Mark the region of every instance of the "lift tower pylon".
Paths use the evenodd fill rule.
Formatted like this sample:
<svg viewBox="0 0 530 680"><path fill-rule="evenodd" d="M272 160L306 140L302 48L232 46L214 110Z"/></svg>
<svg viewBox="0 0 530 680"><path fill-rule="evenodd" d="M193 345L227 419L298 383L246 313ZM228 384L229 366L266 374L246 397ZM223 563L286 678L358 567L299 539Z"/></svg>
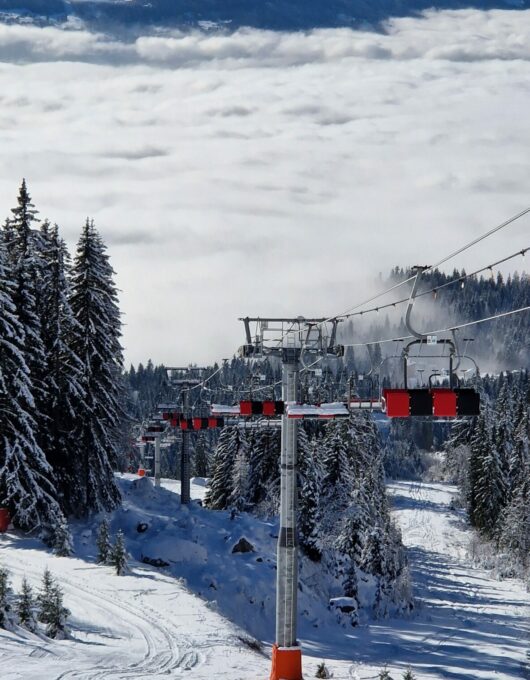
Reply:
<svg viewBox="0 0 530 680"><path fill-rule="evenodd" d="M181 388L182 402L182 413L184 418L189 418L189 394L190 388L199 386L203 383L197 375L208 369L202 367L190 366L188 367L167 367L166 370L169 375L170 385ZM191 499L191 476L190 453L190 440L191 432L188 430L182 430L181 461L180 469L181 483L181 504L186 505L190 503ZM184 377L174 377L175 372L180 375L184 374Z"/></svg>
<svg viewBox="0 0 530 680"><path fill-rule="evenodd" d="M270 680L302 680L302 653L297 637L298 548L297 521L297 446L298 422L285 413L282 417L281 448L280 523L277 549L276 624L275 643L273 647L272 666ZM299 399L299 374L301 364L305 365L304 356L317 357L329 354L343 356L343 347L335 344L338 320L294 318L287 319L247 317L241 320L245 325L246 344L239 350L242 356L250 359L270 355L282 358L282 396L285 403L297 403ZM250 324L256 324L257 331L253 339Z"/></svg>

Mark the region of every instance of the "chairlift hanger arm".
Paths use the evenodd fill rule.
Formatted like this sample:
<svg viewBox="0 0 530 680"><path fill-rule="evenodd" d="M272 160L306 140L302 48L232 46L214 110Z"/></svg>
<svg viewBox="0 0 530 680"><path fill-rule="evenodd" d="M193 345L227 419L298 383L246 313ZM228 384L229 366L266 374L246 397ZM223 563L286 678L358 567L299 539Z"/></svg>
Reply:
<svg viewBox="0 0 530 680"><path fill-rule="evenodd" d="M417 266L412 268L416 271L416 275L413 284L408 303L405 318L405 324L410 334L417 339L422 339L426 337L426 334L416 331L411 325L410 319L413 306L415 301L420 280L422 273L429 267L425 266Z"/></svg>

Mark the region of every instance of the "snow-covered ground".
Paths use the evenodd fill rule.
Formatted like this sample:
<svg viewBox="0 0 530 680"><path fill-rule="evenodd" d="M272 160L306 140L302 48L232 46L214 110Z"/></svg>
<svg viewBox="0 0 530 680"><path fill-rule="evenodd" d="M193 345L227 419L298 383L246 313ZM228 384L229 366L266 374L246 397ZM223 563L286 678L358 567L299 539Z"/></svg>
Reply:
<svg viewBox="0 0 530 680"><path fill-rule="evenodd" d="M8 535L0 536L0 563L10 569L16 589L24 573L36 587L46 564L59 579L65 591L65 602L71 611L71 640L47 641L27 633L0 631L0 679L79 680L114 678L161 678L185 676L197 680L216 679L247 680L268 677L269 659L250 650L238 638L246 633L221 615L220 610L244 624L244 617L233 616L223 599L231 594L238 607L247 582L255 581L258 598L273 579L273 554L232 555L227 546L240 532L260 529L252 518L244 519L242 525L233 524L224 513L208 513L195 505L181 515L173 501L179 485L169 480L158 498L145 484L133 487L128 479L122 483L132 489L112 525L124 526L132 553L154 544L154 533L178 525L185 531L188 550L194 542L192 533L200 528L208 534L210 542L205 564L198 542L193 563L174 561L166 572L134 561L131 575L116 577L110 568L93 564L93 527L74 525L77 558L57 558L44 551L37 542ZM360 628L343 627L322 616L315 628L301 616L306 678L314 677L317 662L324 658L337 680L368 680L386 663L395 680L410 663L418 679L505 680L527 677L529 595L518 581L495 581L487 572L472 567L465 559L469 534L461 517L448 509L454 489L445 485L402 482L390 485L396 516L409 549L417 600L416 612L411 618L385 620ZM219 607L193 594L175 574L181 571L194 591L209 568L218 571ZM257 549L274 551L274 526L269 524L270 531L256 538ZM147 514L151 529L134 537L138 516ZM193 495L199 499L205 491L200 479L193 486ZM214 528L219 534L219 544L213 543ZM167 554L178 557L178 550L165 549ZM213 514L211 525L204 519L207 514ZM154 511L159 512L159 525L155 520ZM228 579L232 564L234 579Z"/></svg>

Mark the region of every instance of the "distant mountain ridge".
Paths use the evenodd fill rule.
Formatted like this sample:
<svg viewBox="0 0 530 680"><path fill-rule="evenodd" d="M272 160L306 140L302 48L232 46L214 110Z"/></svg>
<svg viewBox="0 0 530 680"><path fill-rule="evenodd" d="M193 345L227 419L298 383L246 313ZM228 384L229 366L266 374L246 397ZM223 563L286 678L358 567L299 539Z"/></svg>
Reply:
<svg viewBox="0 0 530 680"><path fill-rule="evenodd" d="M0 19L13 21L33 19L39 23L63 21L68 17L76 17L86 22L88 26L98 28L111 25L118 27L159 26L213 30L224 27L233 30L244 26L274 30L308 30L316 28L355 27L370 25L374 26L391 17L413 15L428 9L453 9L474 8L483 10L496 9L526 9L530 7L530 0L441 0L435 3L428 0L327 0L244 0L0 0Z"/></svg>

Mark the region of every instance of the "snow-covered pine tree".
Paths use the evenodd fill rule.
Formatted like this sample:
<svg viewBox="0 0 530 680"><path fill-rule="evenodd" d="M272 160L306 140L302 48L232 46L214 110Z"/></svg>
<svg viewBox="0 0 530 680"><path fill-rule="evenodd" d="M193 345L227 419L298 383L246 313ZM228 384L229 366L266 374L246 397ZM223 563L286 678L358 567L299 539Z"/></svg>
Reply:
<svg viewBox="0 0 530 680"><path fill-rule="evenodd" d="M234 462L238 454L240 447L244 446L242 435L238 427L232 426L228 426L222 430L214 456L212 466L212 475L210 479L209 486L205 496L205 505L211 509L218 510L225 510L229 505L233 490L233 470Z"/></svg>
<svg viewBox="0 0 530 680"><path fill-rule="evenodd" d="M387 527L377 525L367 531L361 560L361 566L362 570L374 577L376 582L373 610L376 617L387 616L390 602L395 601L396 581L396 561L393 554L398 544L397 539ZM402 568L406 569L406 561Z"/></svg>
<svg viewBox="0 0 530 680"><path fill-rule="evenodd" d="M15 525L24 530L38 530L44 539L52 543L55 529L64 524L64 518L55 496L53 472L35 438L34 433L37 427L34 417L35 409L30 372L25 359L26 336L25 329L17 317L14 299L16 288L15 278L7 261L4 237L0 239L0 345L0 504L9 509Z"/></svg>
<svg viewBox="0 0 530 680"><path fill-rule="evenodd" d="M8 622L8 614L10 609L9 598L11 590L9 579L9 573L7 569L3 567L0 567L0 628L4 628Z"/></svg>
<svg viewBox="0 0 530 680"><path fill-rule="evenodd" d="M20 625L31 631L35 629L36 624L34 614L34 610L35 604L32 590L26 577L24 576L22 581L21 590L18 600L17 607L18 620Z"/></svg>
<svg viewBox="0 0 530 680"><path fill-rule="evenodd" d="M35 421L33 431L34 437L41 449L46 450L49 442L48 423L45 406L48 398L45 381L46 371L46 360L43 342L40 311L43 288L42 262L42 242L39 231L34 228L38 220L38 212L32 202L24 179L19 189L16 207L11 210L12 216L9 222L7 249L12 270L14 283L13 300L15 304L16 313L24 332L20 339L20 346L31 377L31 392L35 406L33 416Z"/></svg>
<svg viewBox="0 0 530 680"><path fill-rule="evenodd" d="M502 464L501 455L487 430L481 447L478 474L475 484L474 493L476 504L473 517L475 525L486 537L493 538L496 534L497 525L501 512L505 506L507 487L505 472Z"/></svg>
<svg viewBox="0 0 530 680"><path fill-rule="evenodd" d="M103 242L92 222L87 219L78 244L71 275L72 281L70 303L77 324L72 334L71 351L81 360L83 368L80 383L85 395L83 416L77 423L76 435L81 456L81 474L77 497L72 499L76 515L82 515L94 511L112 510L120 503L120 495L114 477L113 468L117 460L117 443L122 415L120 402L121 390L122 349L120 345L121 324L117 293L113 278L114 274Z"/></svg>
<svg viewBox="0 0 530 680"><path fill-rule="evenodd" d="M276 512L279 498L280 462L280 450L281 444L280 433L275 427L257 431L253 436L249 454L249 491L248 496L250 505L255 508L258 513L267 514L272 514Z"/></svg>
<svg viewBox="0 0 530 680"><path fill-rule="evenodd" d="M503 511L498 525L498 540L500 547L507 550L518 562L525 569L530 566L530 462L525 469L525 473L517 487L513 490L510 502Z"/></svg>
<svg viewBox="0 0 530 680"><path fill-rule="evenodd" d="M50 605L46 622L46 635L52 639L63 638L65 634L65 630L66 622L70 612L64 605L63 600L64 596L62 590L57 582L54 582L51 591Z"/></svg>
<svg viewBox="0 0 530 680"><path fill-rule="evenodd" d="M80 422L85 416L84 393L80 383L83 369L82 363L71 347L74 336L79 329L69 302L70 286L68 278L69 256L64 242L59 236L57 225L51 226L45 223L41 226L43 290L41 296L42 335L46 361L45 383L47 396L45 406L48 423L48 441L46 455L54 471L57 482L59 499L64 510L69 513L76 509L80 491L80 482L82 478L81 459L79 455L79 444L75 435Z"/></svg>
<svg viewBox="0 0 530 680"><path fill-rule="evenodd" d="M243 440L238 449L232 465L232 490L228 502L229 506L237 512L242 512L249 508L249 477L250 471L249 466L248 441ZM252 441L252 436L249 440Z"/></svg>
<svg viewBox="0 0 530 680"><path fill-rule="evenodd" d="M58 520L54 530L52 545L54 554L60 557L68 557L73 551L72 537L68 525L67 520L63 517Z"/></svg>
<svg viewBox="0 0 530 680"><path fill-rule="evenodd" d="M204 478L208 477L209 471L207 445L203 433L199 433L196 440L193 460L194 464L194 472L195 476Z"/></svg>
<svg viewBox="0 0 530 680"><path fill-rule="evenodd" d="M298 429L298 459L299 481L298 504L298 518L299 540L301 550L313 561L319 561L322 556L322 541L320 533L320 488L322 476L322 471L315 455L315 444L310 441L303 427Z"/></svg>
<svg viewBox="0 0 530 680"><path fill-rule="evenodd" d="M127 567L127 554L124 537L122 530L118 530L115 542L110 557L110 563L115 569L117 575L122 575Z"/></svg>
<svg viewBox="0 0 530 680"><path fill-rule="evenodd" d="M315 676L317 678L324 679L328 679L332 677L332 676L325 663L326 662L322 662L318 665L317 670Z"/></svg>
<svg viewBox="0 0 530 680"><path fill-rule="evenodd" d="M481 523L480 513L481 515L480 504L478 498L479 483L482 475L482 461L486 453L488 446L491 445L488 425L490 417L490 410L485 408L477 419L476 425L470 443L470 451L468 471L468 488L467 505L468 515L473 526L479 527Z"/></svg>
<svg viewBox="0 0 530 680"><path fill-rule="evenodd" d="M97 561L102 564L106 564L109 562L112 551L112 545L110 539L110 533L108 521L105 518L101 523L98 530L97 541L98 554Z"/></svg>
<svg viewBox="0 0 530 680"><path fill-rule="evenodd" d="M357 568L361 563L365 541L364 536L370 525L370 514L361 491L357 489L352 496L352 500L341 522L341 529L336 541L336 547L342 554L347 556L348 560L343 583L344 595L348 597L357 598L358 590Z"/></svg>
<svg viewBox="0 0 530 680"><path fill-rule="evenodd" d="M339 420L329 422L322 443L322 461L323 475L321 489L321 495L323 502L323 513L328 516L328 521L334 518L348 506L353 479L349 453L349 430L347 422Z"/></svg>
<svg viewBox="0 0 530 680"><path fill-rule="evenodd" d="M38 619L41 623L48 624L52 617L53 611L54 590L55 582L50 570L46 567L44 571L40 590L37 596L38 612Z"/></svg>
<svg viewBox="0 0 530 680"><path fill-rule="evenodd" d="M358 498L358 502L361 508L370 506L373 518L377 524L380 520L379 518L388 516L388 506L386 492L384 461L384 455L381 447L379 433L370 413L362 413L352 417L349 430L350 436L349 456L354 472L353 485L365 500Z"/></svg>

